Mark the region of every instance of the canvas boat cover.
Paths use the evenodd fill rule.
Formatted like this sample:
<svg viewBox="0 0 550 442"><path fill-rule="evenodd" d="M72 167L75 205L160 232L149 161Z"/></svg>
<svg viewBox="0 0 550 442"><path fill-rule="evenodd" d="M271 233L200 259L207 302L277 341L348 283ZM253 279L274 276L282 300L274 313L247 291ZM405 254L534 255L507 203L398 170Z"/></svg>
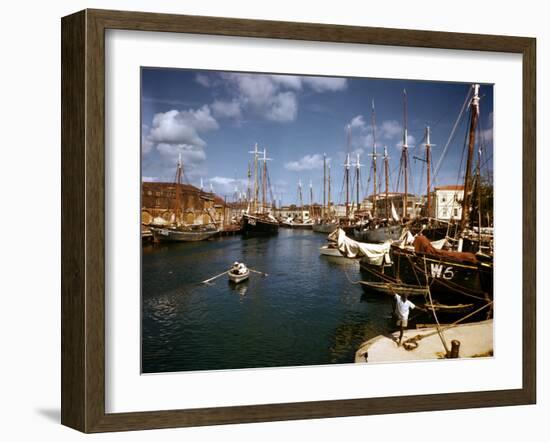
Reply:
<svg viewBox="0 0 550 442"><path fill-rule="evenodd" d="M391 263L389 252L391 247L392 241L388 241L382 244L375 244L359 242L347 237L343 229L337 229L337 243L338 249L343 256L350 258L363 258L370 264L379 266L386 262L387 264Z"/></svg>
<svg viewBox="0 0 550 442"><path fill-rule="evenodd" d="M347 237L343 229L339 228L328 236L329 241L336 241L338 249L343 256L350 258L362 258L369 264L379 266L385 264L391 264L390 250L392 245L401 248L405 248L412 243L416 252L428 253L437 256L441 256L450 257L464 261L473 262L477 262L475 255L468 253L461 253L442 250L447 241L446 239L432 242L422 235L415 237L408 230L404 231L400 240L396 241L389 240L381 244L359 242Z"/></svg>

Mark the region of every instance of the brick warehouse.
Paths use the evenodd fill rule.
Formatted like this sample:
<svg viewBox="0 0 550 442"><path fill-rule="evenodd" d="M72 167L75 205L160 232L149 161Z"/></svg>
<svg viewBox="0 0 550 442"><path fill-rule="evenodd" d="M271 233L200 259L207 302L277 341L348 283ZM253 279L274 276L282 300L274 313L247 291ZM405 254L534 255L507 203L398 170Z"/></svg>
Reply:
<svg viewBox="0 0 550 442"><path fill-rule="evenodd" d="M206 224L214 222L220 226L225 224L228 217L226 214L227 205L223 199L213 193L205 192L194 186L187 184L179 184L180 188L181 205L183 214L182 222L186 224ZM153 182L142 182L141 202L142 212L142 223L148 223L154 217L161 217L168 221L174 212L177 184L173 183Z"/></svg>

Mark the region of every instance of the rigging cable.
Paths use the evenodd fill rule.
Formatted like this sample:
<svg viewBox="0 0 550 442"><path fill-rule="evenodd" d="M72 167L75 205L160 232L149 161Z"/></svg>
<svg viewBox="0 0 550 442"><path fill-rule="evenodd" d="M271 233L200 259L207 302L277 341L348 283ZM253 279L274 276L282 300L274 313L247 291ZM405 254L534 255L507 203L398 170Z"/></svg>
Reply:
<svg viewBox="0 0 550 442"><path fill-rule="evenodd" d="M434 177L434 182L436 179L438 174L444 158L445 158L448 148L451 142L454 137L454 134L462 118L463 113L470 101L470 98L472 91L470 87L458 117L452 129L448 139L442 152L437 164L435 168Z"/></svg>

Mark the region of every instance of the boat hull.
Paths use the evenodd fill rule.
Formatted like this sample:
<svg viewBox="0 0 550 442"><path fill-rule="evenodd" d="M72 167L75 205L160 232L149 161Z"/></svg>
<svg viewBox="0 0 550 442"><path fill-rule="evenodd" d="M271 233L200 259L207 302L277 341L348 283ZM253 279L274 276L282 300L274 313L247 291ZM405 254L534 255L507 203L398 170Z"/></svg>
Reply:
<svg viewBox="0 0 550 442"><path fill-rule="evenodd" d="M240 274L236 273L228 272L228 277L230 281L231 282L235 284L241 283L242 282L248 279L250 274L250 271L246 270L248 271L244 274Z"/></svg>
<svg viewBox="0 0 550 442"><path fill-rule="evenodd" d="M395 225L393 226L388 226L376 228L377 229L354 230L353 234L353 238L358 241L362 242L371 243L383 243L389 240L393 240L392 241L400 239L401 235L403 231L403 226L399 225Z"/></svg>
<svg viewBox="0 0 550 442"><path fill-rule="evenodd" d="M155 242L189 242L202 241L207 239L218 233L218 230L196 231L185 231L173 229L163 229L153 228L151 229L153 236Z"/></svg>
<svg viewBox="0 0 550 442"><path fill-rule="evenodd" d="M341 254L339 250L336 248L331 247L327 246L322 246L320 249L320 254L326 256L345 258L345 256Z"/></svg>
<svg viewBox="0 0 550 442"><path fill-rule="evenodd" d="M277 222L270 220L248 215L244 215L242 219L242 231L243 235L247 236L266 235L274 235L278 233L279 226Z"/></svg>
<svg viewBox="0 0 550 442"><path fill-rule="evenodd" d="M464 303L481 304L493 299L493 264L484 262L470 263L447 257L435 256L392 247L390 254L392 264L384 266L374 266L361 259L360 264L363 276L367 282L384 283L399 286L409 286L421 290L429 286L431 294L437 301L450 305Z"/></svg>
<svg viewBox="0 0 550 442"><path fill-rule="evenodd" d="M312 223L294 223L292 224L288 224L285 226L293 229L312 229L313 225Z"/></svg>
<svg viewBox="0 0 550 442"><path fill-rule="evenodd" d="M322 223L318 224L313 224L312 228L314 232L323 233L331 233L339 226L335 223Z"/></svg>

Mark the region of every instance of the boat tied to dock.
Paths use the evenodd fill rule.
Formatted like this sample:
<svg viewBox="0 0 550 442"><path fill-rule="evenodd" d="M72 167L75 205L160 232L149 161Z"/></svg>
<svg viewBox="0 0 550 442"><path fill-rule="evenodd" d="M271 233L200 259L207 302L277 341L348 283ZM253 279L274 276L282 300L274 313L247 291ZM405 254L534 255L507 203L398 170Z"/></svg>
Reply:
<svg viewBox="0 0 550 442"><path fill-rule="evenodd" d="M253 176L249 166L248 171L249 193L252 193L252 197L245 212L242 217L241 222L241 228L244 236L273 235L278 233L279 223L275 217L270 213L268 201L268 188L272 202L274 198L271 194L271 186L269 185L269 178L267 166L267 161L271 160L267 155L266 149L263 150L263 156L260 157L261 151L258 150L258 144L256 143L253 151L248 152L254 155L253 164ZM263 163L261 175L259 163L261 160ZM260 187L262 193L260 201ZM253 178L253 184L251 184L251 178Z"/></svg>

